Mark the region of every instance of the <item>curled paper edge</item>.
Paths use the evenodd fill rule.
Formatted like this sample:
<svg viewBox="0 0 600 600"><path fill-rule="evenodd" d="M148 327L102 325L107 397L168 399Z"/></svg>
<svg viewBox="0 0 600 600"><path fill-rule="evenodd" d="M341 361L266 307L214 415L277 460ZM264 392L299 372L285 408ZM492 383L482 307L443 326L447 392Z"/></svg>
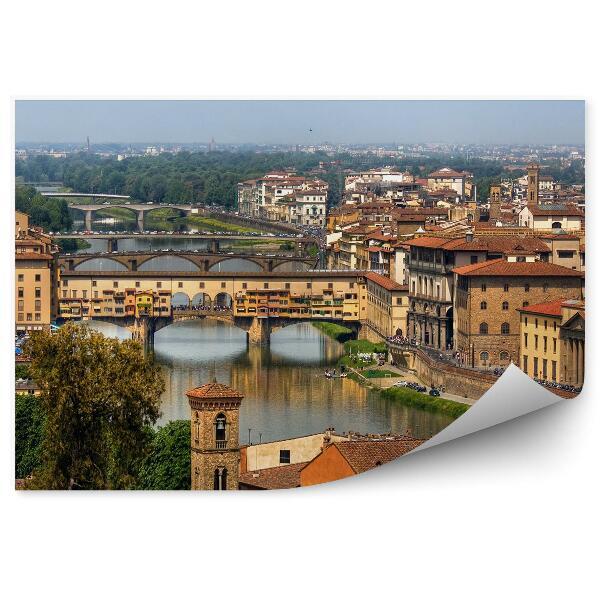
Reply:
<svg viewBox="0 0 600 600"><path fill-rule="evenodd" d="M417 452L476 432L496 425L559 402L564 399L550 392L537 383L512 363L493 386L467 411L443 430L409 453Z"/></svg>

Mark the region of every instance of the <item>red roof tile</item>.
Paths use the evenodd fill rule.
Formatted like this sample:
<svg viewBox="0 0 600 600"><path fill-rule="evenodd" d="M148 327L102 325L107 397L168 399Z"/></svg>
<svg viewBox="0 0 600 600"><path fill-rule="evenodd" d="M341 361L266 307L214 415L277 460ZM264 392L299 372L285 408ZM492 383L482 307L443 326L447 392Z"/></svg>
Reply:
<svg viewBox="0 0 600 600"><path fill-rule="evenodd" d="M403 440L350 441L336 442L334 444L340 453L346 460L355 473L361 473L380 465L391 461L411 451L423 443L425 441L408 437Z"/></svg>
<svg viewBox="0 0 600 600"><path fill-rule="evenodd" d="M258 489L287 489L296 487L300 487L300 472L308 462L298 463L251 471L239 475L239 483Z"/></svg>
<svg viewBox="0 0 600 600"><path fill-rule="evenodd" d="M554 264L540 261L530 262L509 262L501 258L455 268L453 272L460 275L477 276L488 276L543 277L557 276L562 277L582 277L584 273Z"/></svg>
<svg viewBox="0 0 600 600"><path fill-rule="evenodd" d="M372 272L367 272L365 276L368 279L390 291L404 291L408 290L408 285L402 285L391 279L380 274Z"/></svg>
<svg viewBox="0 0 600 600"><path fill-rule="evenodd" d="M197 387L185 393L189 398L212 399L240 399L244 397L239 391L233 389L226 385L214 382Z"/></svg>
<svg viewBox="0 0 600 600"><path fill-rule="evenodd" d="M561 316L561 306L565 299L560 297L559 299L547 302L537 304L518 309L520 312L533 313L551 316Z"/></svg>

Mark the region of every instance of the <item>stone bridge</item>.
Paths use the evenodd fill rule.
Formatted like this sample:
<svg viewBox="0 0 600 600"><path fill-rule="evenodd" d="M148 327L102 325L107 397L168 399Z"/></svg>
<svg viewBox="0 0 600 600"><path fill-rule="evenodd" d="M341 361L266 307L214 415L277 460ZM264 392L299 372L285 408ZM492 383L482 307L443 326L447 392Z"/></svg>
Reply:
<svg viewBox="0 0 600 600"><path fill-rule="evenodd" d="M247 335L247 343L254 345L269 345L271 334L288 326L317 320L310 316L306 318L292 318L264 316L235 316L232 310L226 311L172 311L171 315L165 316L94 316L83 321L90 320L106 322L128 329L132 335L132 339L139 342L143 347L145 352L151 351L154 345L154 336L156 332L178 321L210 319L229 323L245 331ZM350 322L319 318L318 320L337 323L353 330L357 337L361 326L360 322Z"/></svg>
<svg viewBox="0 0 600 600"><path fill-rule="evenodd" d="M144 231L144 216L149 212L160 209L168 208L176 210L182 215L186 216L193 213L200 213L200 208L193 205L174 204L128 203L92 204L81 204L69 203L69 208L80 211L84 214L84 223L87 230L92 230L93 215L97 212L105 209L118 208L129 210L137 215L137 222L139 231ZM48 194L46 195L63 196L66 194ZM74 194L78 197L82 194ZM94 197L101 197L101 195L97 195Z"/></svg>
<svg viewBox="0 0 600 600"><path fill-rule="evenodd" d="M250 254L234 253L221 254L174 250L150 252L92 253L67 256L63 255L59 257L59 266L62 271L97 270L89 266L96 264L88 262L95 259L101 259L109 265L114 265L114 272L126 272L149 271L148 267L162 261L148 262L154 259L176 257L186 262L179 261L185 269L191 272L205 272L219 270L219 264L229 260L239 259L256 264L259 270L267 272L282 270L290 271L295 270L303 271L313 269L319 258L302 256L284 255L263 256ZM184 268L173 268L178 272ZM151 270L161 270L153 268Z"/></svg>

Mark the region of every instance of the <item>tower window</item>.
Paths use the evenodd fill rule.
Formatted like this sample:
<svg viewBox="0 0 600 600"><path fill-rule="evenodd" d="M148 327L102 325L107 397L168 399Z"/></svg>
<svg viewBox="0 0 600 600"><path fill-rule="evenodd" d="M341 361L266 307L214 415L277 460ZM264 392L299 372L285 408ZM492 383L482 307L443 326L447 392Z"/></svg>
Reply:
<svg viewBox="0 0 600 600"><path fill-rule="evenodd" d="M290 452L289 448L288 450L280 450L280 458L279 460L280 464L289 464L291 460Z"/></svg>
<svg viewBox="0 0 600 600"><path fill-rule="evenodd" d="M221 413L216 416L215 422L215 440L217 449L221 449L226 447L226 418L224 414Z"/></svg>

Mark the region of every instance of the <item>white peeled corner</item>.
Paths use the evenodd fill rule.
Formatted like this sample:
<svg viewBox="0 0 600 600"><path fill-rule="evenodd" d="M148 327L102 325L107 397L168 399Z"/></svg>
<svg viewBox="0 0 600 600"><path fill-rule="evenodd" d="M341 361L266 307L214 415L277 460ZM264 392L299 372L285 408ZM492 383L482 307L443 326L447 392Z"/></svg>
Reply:
<svg viewBox="0 0 600 600"><path fill-rule="evenodd" d="M447 427L411 452L416 452L484 429L551 405L563 399L547 390L533 380L512 363L493 386L467 411Z"/></svg>

